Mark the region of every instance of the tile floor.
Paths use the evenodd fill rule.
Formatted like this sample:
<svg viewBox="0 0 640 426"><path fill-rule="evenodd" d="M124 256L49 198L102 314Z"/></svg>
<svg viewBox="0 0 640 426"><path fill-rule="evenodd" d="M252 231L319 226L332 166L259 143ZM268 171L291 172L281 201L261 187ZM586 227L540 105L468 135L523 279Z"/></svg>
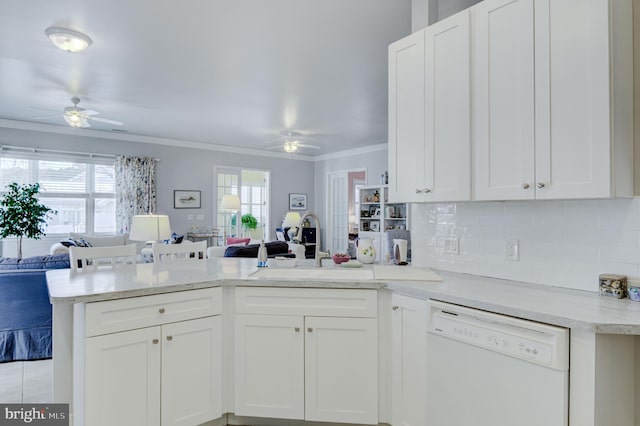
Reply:
<svg viewBox="0 0 640 426"><path fill-rule="evenodd" d="M0 403L47 403L52 401L52 359L47 360L31 361L17 361L4 363L0 363Z"/></svg>

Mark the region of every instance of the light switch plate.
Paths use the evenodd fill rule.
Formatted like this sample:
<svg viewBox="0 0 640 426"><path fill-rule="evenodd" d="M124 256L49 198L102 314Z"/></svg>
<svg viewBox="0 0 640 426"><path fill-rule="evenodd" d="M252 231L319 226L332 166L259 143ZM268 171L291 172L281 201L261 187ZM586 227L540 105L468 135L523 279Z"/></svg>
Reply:
<svg viewBox="0 0 640 426"><path fill-rule="evenodd" d="M505 240L505 260L515 261L519 261L519 242L517 239Z"/></svg>
<svg viewBox="0 0 640 426"><path fill-rule="evenodd" d="M451 238L446 238L444 241L444 252L450 254L454 254L458 255L459 253L459 238L457 237L449 237Z"/></svg>

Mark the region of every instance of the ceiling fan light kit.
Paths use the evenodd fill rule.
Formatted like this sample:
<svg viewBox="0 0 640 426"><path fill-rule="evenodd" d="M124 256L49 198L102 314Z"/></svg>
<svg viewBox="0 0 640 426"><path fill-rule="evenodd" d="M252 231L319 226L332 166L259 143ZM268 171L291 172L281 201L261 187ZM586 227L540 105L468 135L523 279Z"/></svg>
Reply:
<svg viewBox="0 0 640 426"><path fill-rule="evenodd" d="M76 53L82 52L92 44L91 38L80 32L68 29L57 27L50 27L45 30L45 33L56 47L67 52Z"/></svg>

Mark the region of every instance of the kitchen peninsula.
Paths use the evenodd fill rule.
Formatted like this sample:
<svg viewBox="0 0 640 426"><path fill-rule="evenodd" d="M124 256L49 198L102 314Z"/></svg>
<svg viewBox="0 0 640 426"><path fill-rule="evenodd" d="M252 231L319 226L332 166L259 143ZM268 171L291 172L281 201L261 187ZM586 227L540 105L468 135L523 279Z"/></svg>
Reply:
<svg viewBox="0 0 640 426"><path fill-rule="evenodd" d="M610 425L610 418L623 419L616 425L634 425L638 395L634 378L634 352L640 332L640 303L599 297L596 293L551 288L440 271L443 282L389 281L370 279L318 278L300 279L300 271L292 278L256 278L255 259L222 258L201 262L187 261L170 264L143 264L90 273L74 273L64 270L46 272L54 312L54 402L71 402L73 425L106 424L126 412L126 420L117 424L161 424L241 424L242 419L280 418L338 423L391 424L391 337L392 293L421 300L432 299L571 328L570 426ZM295 385L283 393L269 382L261 388L260 376L269 362L275 362L271 369L300 377L301 392ZM325 334L330 342L356 342L350 347L318 347L325 360L314 359L304 345L316 344L314 335L330 329L339 331L337 335ZM352 381L346 391L326 387L327 383L317 379L309 365L334 371ZM280 358L252 354L262 343L291 349ZM257 401L256 392L247 392L242 383L248 383L262 391L269 389L279 400ZM131 399L131 414L119 407L120 413L102 401L120 401ZM363 351L345 358L342 351ZM174 352L172 343L186 345ZM312 399L326 405L313 407ZM251 370L252 364L263 368L259 371ZM125 386L117 381L125 376ZM328 271L340 268L326 265ZM333 357L343 356L338 364Z"/></svg>

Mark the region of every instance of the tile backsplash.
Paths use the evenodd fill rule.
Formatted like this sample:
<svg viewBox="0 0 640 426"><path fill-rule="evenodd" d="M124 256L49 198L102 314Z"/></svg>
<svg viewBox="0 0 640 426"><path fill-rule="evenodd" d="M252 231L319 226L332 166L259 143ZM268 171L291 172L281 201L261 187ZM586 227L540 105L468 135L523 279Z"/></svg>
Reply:
<svg viewBox="0 0 640 426"><path fill-rule="evenodd" d="M627 199L597 200L522 201L416 204L411 206L412 263L417 266L425 266L445 270L554 286L593 291L598 291L598 276L603 273L622 274L634 279L640 277L640 198ZM505 259L506 240L519 240L519 261ZM458 237L459 254L445 253L445 240Z"/></svg>

